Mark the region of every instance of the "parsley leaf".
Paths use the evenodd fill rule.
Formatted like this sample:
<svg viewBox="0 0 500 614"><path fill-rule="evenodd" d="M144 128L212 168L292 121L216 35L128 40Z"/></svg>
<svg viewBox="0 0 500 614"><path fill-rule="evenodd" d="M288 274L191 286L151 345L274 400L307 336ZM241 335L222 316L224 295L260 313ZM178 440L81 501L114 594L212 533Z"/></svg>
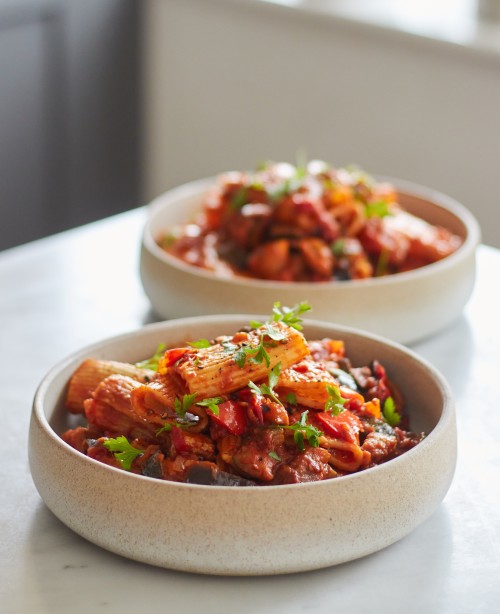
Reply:
<svg viewBox="0 0 500 614"><path fill-rule="evenodd" d="M200 339L198 340L193 342L189 342L188 345L195 348L201 349L210 347L211 345L210 341L206 339Z"/></svg>
<svg viewBox="0 0 500 614"><path fill-rule="evenodd" d="M122 468L128 471L130 471L132 463L137 457L143 454L144 450L133 447L126 438L126 437L122 435L114 439L112 438L103 442L104 447L113 453L115 457L119 462Z"/></svg>
<svg viewBox="0 0 500 614"><path fill-rule="evenodd" d="M305 301L290 308L281 306L279 302L274 303L272 318L264 324L253 320L249 323L253 329L264 328L260 333L259 342L257 346L247 345L243 344L238 346L230 342L223 342L222 345L225 351L229 352L234 351L234 359L236 364L241 368L245 365L247 358L252 362L257 364L265 362L268 368L270 365L270 357L265 347L273 347L272 342L280 341L286 338L286 334L272 326L273 322L281 322L298 330L302 330L300 315L305 312L311 309L310 305ZM265 341L266 336L272 341Z"/></svg>
<svg viewBox="0 0 500 614"><path fill-rule="evenodd" d="M307 439L308 443L311 447L319 447L319 439L324 433L312 425L306 423L308 412L308 410L302 412L300 420L294 424L282 426L281 428L292 430L294 431L294 441L298 448L303 452L305 448L303 440Z"/></svg>
<svg viewBox="0 0 500 614"><path fill-rule="evenodd" d="M345 243L345 239L336 239L331 245L330 247L332 252L334 256L341 257L344 253Z"/></svg>
<svg viewBox="0 0 500 614"><path fill-rule="evenodd" d="M268 367L270 366L270 357L265 347L265 343L264 339L265 333L260 335L259 342L257 346L248 345L244 344L238 347L237 345L229 344L233 347L225 346L226 352L233 348L236 349L234 355L234 361L240 368L244 367L247 358L253 363L258 364L265 362Z"/></svg>
<svg viewBox="0 0 500 614"><path fill-rule="evenodd" d="M392 427L396 426L400 423L401 419L401 415L397 412L394 400L390 395L384 402L383 409L382 413L385 421Z"/></svg>
<svg viewBox="0 0 500 614"><path fill-rule="evenodd" d="M264 326L264 330L263 335L267 335L270 338L275 341L279 341L284 339L286 338L286 334L285 333L274 328L270 322L267 322Z"/></svg>
<svg viewBox="0 0 500 614"><path fill-rule="evenodd" d="M160 433L165 432L170 432L172 429L172 424L168 422L166 422L161 428L157 430L155 436L158 437Z"/></svg>
<svg viewBox="0 0 500 614"><path fill-rule="evenodd" d="M155 353L152 357L136 363L134 365L140 368L149 369L154 371L158 371L158 365L161 358L162 358L166 348L165 344L161 343L157 346Z"/></svg>
<svg viewBox="0 0 500 614"><path fill-rule="evenodd" d="M259 343L255 352L255 348L252 356L251 352L249 355L250 361L256 364L261 364L259 363L265 362L267 367L271 366L270 365L270 356L265 348L264 335L261 335Z"/></svg>
<svg viewBox="0 0 500 614"><path fill-rule="evenodd" d="M235 345L233 346L236 350L234 356L234 360L237 365L242 369L246 361L247 355L256 353L256 348L250 345L243 345L239 346Z"/></svg>
<svg viewBox="0 0 500 614"><path fill-rule="evenodd" d="M182 400L176 398L174 402L174 409L175 413L179 415L180 417L184 418L189 409L194 402L197 396L197 392L193 394L187 394L183 395Z"/></svg>
<svg viewBox="0 0 500 614"><path fill-rule="evenodd" d="M273 451L270 451L268 454L270 457L279 462L281 461L281 459L277 453Z"/></svg>
<svg viewBox="0 0 500 614"><path fill-rule="evenodd" d="M303 327L301 325L302 320L300 316L311 309L311 307L306 300L290 308L285 306L282 307L280 301L273 304L273 317L272 321L276 322L280 321L287 325L300 331Z"/></svg>
<svg viewBox="0 0 500 614"><path fill-rule="evenodd" d="M365 203L365 213L368 218L377 217L382 218L392 214L391 213L389 202L382 200Z"/></svg>
<svg viewBox="0 0 500 614"><path fill-rule="evenodd" d="M329 411L333 416L340 414L344 409L344 405L347 401L340 394L339 389L331 385L327 385L328 398L325 404L325 411Z"/></svg>
<svg viewBox="0 0 500 614"><path fill-rule="evenodd" d="M248 187L242 186L235 191L232 195L230 199L230 203L233 210L240 209L248 202Z"/></svg>
<svg viewBox="0 0 500 614"><path fill-rule="evenodd" d="M219 409L218 405L225 400L221 397L214 397L212 398L208 398L198 402L196 402L196 405L207 407L211 410L214 415L219 416Z"/></svg>
<svg viewBox="0 0 500 614"><path fill-rule="evenodd" d="M266 395L272 398L278 404L283 405L279 399L274 392L274 388L278 382L279 376L281 369L281 363L278 363L270 372L268 378L268 384L263 384L258 386L253 382L251 380L248 384L248 386L251 390L253 394L259 394Z"/></svg>
<svg viewBox="0 0 500 614"><path fill-rule="evenodd" d="M280 321L285 324L298 330L302 330L301 324L302 320L299 316L308 311L312 308L306 300L290 308L285 306L282 307L280 302L275 302L273 306L273 317L265 323L262 323L258 321L251 321L250 324L253 329L256 329L265 326L272 331L271 323ZM279 337L273 337L269 332L267 333L271 338L279 340ZM272 334L277 335L282 334L275 330Z"/></svg>

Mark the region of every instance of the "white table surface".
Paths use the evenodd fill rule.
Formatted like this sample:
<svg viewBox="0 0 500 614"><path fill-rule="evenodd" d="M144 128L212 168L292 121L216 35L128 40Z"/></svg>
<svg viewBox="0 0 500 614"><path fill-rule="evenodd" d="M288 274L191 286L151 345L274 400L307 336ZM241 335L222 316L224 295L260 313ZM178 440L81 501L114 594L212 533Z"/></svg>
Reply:
<svg viewBox="0 0 500 614"><path fill-rule="evenodd" d="M31 480L27 456L28 430L32 399L38 383L51 366L78 348L109 336L135 329L155 319L141 286L138 274L139 239L146 212L142 208L113 218L0 253L0 413L2 437L0 447L1 504L0 509L0 612L4 614L116 612L243 613L361 612L454 614L500 612L500 337L498 287L500 279L500 251L482 245L478 254L478 273L475 291L461 318L432 339L413 345L414 349L436 366L449 381L456 397L459 446L458 467L449 493L434 514L410 535L382 551L353 562L318 571L277 577L230 578L195 575L152 567L122 558L83 540L66 527L46 508Z"/></svg>

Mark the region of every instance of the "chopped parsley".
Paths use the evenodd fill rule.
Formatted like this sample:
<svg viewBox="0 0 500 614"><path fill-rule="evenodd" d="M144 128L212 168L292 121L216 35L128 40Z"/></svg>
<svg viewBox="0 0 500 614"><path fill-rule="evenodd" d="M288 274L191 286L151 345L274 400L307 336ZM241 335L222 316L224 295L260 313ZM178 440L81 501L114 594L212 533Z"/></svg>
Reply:
<svg viewBox="0 0 500 614"><path fill-rule="evenodd" d="M247 358L253 363L258 364L265 362L268 368L270 365L270 356L265 347L274 347L273 342L285 339L286 335L280 331L276 330L268 323L265 326L259 337L259 342L257 346L246 344L238 346L229 342L222 345L226 351L234 351L234 359L236 364L241 368L245 365ZM272 342L266 341L266 337L270 338Z"/></svg>
<svg viewBox="0 0 500 614"><path fill-rule="evenodd" d="M154 355L149 358L139 362L135 363L135 366L145 369L149 369L154 371L158 371L158 365L160 360L163 356L166 348L165 344L161 343L157 347Z"/></svg>
<svg viewBox="0 0 500 614"><path fill-rule="evenodd" d="M188 411L195 401L197 394L193 394L187 394L183 395L182 399L176 398L174 401L174 411L176 415L175 421L177 426L180 428L187 428L196 424L199 420L198 416ZM156 432L156 436L163 432L171 432L173 425L171 422L167 422ZM195 403L198 405L202 403Z"/></svg>
<svg viewBox="0 0 500 614"><path fill-rule="evenodd" d="M161 428L157 430L155 436L157 437L163 432L170 432L172 429L172 424L168 422L166 422Z"/></svg>
<svg viewBox="0 0 500 614"><path fill-rule="evenodd" d="M268 455L275 460L279 462L281 461L281 459L277 453L273 451L270 451Z"/></svg>
<svg viewBox="0 0 500 614"><path fill-rule="evenodd" d="M248 188L244 186L237 189L232 195L230 199L230 203L233 210L240 209L248 202Z"/></svg>
<svg viewBox="0 0 500 614"><path fill-rule="evenodd" d="M303 328L301 324L302 322L301 315L311 310L311 307L307 301L303 301L297 304L292 307L282 306L280 302L275 302L273 306L273 317L265 324L269 324L273 322L282 322L287 325L300 331ZM250 325L254 328L258 328L265 325L256 321L252 321Z"/></svg>
<svg viewBox="0 0 500 614"><path fill-rule="evenodd" d="M124 470L130 471L133 462L136 458L144 453L144 450L133 447L129 442L125 436L121 435L116 438L109 439L103 442L104 447L113 453L115 458L116 458Z"/></svg>
<svg viewBox="0 0 500 614"><path fill-rule="evenodd" d="M328 398L325 404L325 411L330 412L333 416L340 414L344 409L344 405L347 401L340 394L339 389L331 385L327 385Z"/></svg>
<svg viewBox="0 0 500 614"><path fill-rule="evenodd" d="M382 415L386 423L393 427L398 425L401 420L401 416L398 412L395 405L394 399L390 395L385 401L383 405Z"/></svg>
<svg viewBox="0 0 500 614"><path fill-rule="evenodd" d="M201 406L208 407L216 417L219 415L219 409L218 405L225 400L221 397L214 397L212 398L208 398L198 402L196 402L196 405Z"/></svg>
<svg viewBox="0 0 500 614"><path fill-rule="evenodd" d="M197 396L197 392L193 394L187 394L183 395L182 399L176 398L174 402L174 410L176 414L182 418L184 418L189 409L194 402Z"/></svg>
<svg viewBox="0 0 500 614"><path fill-rule="evenodd" d="M344 253L345 244L345 240L343 239L337 239L331 244L330 248L334 256L339 257L343 255Z"/></svg>
<svg viewBox="0 0 500 614"><path fill-rule="evenodd" d="M377 217L382 218L391 215L390 204L386 201L380 200L366 203L365 208L365 213L368 218Z"/></svg>
<svg viewBox="0 0 500 614"><path fill-rule="evenodd" d="M256 321L251 321L250 324L253 329L264 328L260 333L258 346L243 343L239 346L229 341L224 341L222 344L224 351L234 353L234 359L236 364L241 368L245 365L247 358L252 362L258 364L265 362L268 368L270 365L270 357L265 347L273 347L273 342L284 340L286 338L286 334L271 325L275 322L282 322L286 325L298 330L302 329L301 320L300 316L311 308L306 300L290 308L283 306L278 302L274 303L273 310L273 315L271 319L264 323ZM270 339L266 341L266 337Z"/></svg>
<svg viewBox="0 0 500 614"><path fill-rule="evenodd" d="M205 339L199 339L199 340L191 342L188 343L189 346L199 349L204 349L210 347L212 345L209 340Z"/></svg>
<svg viewBox="0 0 500 614"><path fill-rule="evenodd" d="M319 447L319 438L324 434L320 430L312 425L306 423L308 413L308 409L302 413L299 421L293 424L280 427L294 431L294 441L298 448L303 452L305 448L304 441L306 440L311 447Z"/></svg>
<svg viewBox="0 0 500 614"><path fill-rule="evenodd" d="M268 396L272 399L278 404L282 405L281 400L275 395L274 388L278 381L281 368L281 363L278 363L270 372L268 378L268 384L264 384L257 386L254 382L250 381L248 385L253 394L260 394Z"/></svg>
<svg viewBox="0 0 500 614"><path fill-rule="evenodd" d="M284 306L282 308L280 302L276 302L273 307L273 321L280 321L289 326L297 330L302 330L302 320L300 316L304 313L311 310L311 307L307 301L297 304L291 308Z"/></svg>

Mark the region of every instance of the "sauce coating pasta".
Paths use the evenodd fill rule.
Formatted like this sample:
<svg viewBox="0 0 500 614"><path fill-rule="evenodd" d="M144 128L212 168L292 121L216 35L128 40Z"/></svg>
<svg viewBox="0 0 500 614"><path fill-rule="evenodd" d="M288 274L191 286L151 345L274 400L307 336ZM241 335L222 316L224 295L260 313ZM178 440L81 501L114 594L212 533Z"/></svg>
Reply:
<svg viewBox="0 0 500 614"><path fill-rule="evenodd" d="M391 460L419 443L425 435L410 432L401 394L377 359L366 365L352 366L342 340L326 338L306 341L298 320L286 322L288 311L275 304L275 318L263 324L256 323L234 334L210 340L203 339L181 347L160 350L155 360L142 363L140 368L113 361L86 359L72 376L66 401L68 412L82 414L82 424L63 433L61 438L74 448L89 457L112 466L150 477L179 482L251 486L289 484L338 478Z"/></svg>
<svg viewBox="0 0 500 614"><path fill-rule="evenodd" d="M205 197L201 211L194 221L182 227L174 228L158 239L158 244L170 254L191 265L210 270L221 276L237 275L277 281L323 281L361 279L393 274L421 267L439 260L454 252L463 241L445 228L432 225L404 210L392 185L375 181L372 177L358 169L334 168L321 161L311 161L303 168L284 163L270 163L255 172L233 172L221 175Z"/></svg>

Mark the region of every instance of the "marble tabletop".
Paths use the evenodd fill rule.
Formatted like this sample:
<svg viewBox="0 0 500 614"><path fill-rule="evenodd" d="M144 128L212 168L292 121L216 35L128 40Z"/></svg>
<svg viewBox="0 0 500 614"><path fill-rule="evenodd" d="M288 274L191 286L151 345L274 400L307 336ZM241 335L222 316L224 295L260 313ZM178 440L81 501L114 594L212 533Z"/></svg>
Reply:
<svg viewBox="0 0 500 614"><path fill-rule="evenodd" d="M439 369L448 380L456 397L459 453L455 478L446 498L431 517L406 538L379 552L350 563L317 571L286 576L248 578L200 576L152 567L116 556L80 538L59 521L45 506L31 480L27 449L31 404L37 385L51 366L73 351L98 340L139 327L156 319L142 290L138 274L139 240L147 210L140 208L121 215L0 253L0 417L3 435L0 448L1 504L0 509L0 613L19 614L155 611L210 614L231 612L246 613L361 612L454 614L499 612L500 596L500 418L500 336L498 290L500 251L482 245L479 250L476 287L462 317L433 338L411 346Z"/></svg>

